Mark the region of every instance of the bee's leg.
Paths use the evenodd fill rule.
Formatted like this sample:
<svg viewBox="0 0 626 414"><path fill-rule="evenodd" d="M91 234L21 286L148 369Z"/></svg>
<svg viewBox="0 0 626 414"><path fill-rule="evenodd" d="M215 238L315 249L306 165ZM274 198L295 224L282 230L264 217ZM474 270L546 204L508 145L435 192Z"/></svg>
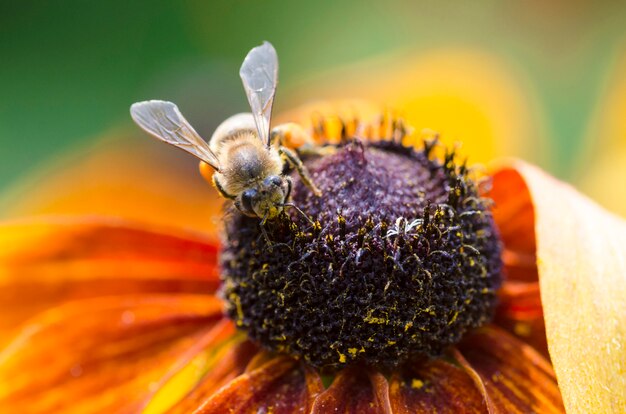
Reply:
<svg viewBox="0 0 626 414"><path fill-rule="evenodd" d="M296 169L302 180L305 185L311 189L316 196L320 196L321 192L315 185L312 180L306 168L296 153L284 146L279 146L279 152L289 164Z"/></svg>
<svg viewBox="0 0 626 414"><path fill-rule="evenodd" d="M272 129L270 135L270 141L271 145L275 145L276 147L285 146L292 148L297 148L306 145L315 145L314 137L310 134L301 125L291 122L289 123L285 123L277 126Z"/></svg>
<svg viewBox="0 0 626 414"><path fill-rule="evenodd" d="M266 220L267 222L268 213L267 211L263 218L259 223L259 227L261 231L262 235L266 241L268 247L270 252L272 251L272 243L269 237L265 228Z"/></svg>
<svg viewBox="0 0 626 414"><path fill-rule="evenodd" d="M322 146L316 145L304 144L304 145L296 149L297 153L302 156L321 156L330 155L336 153L337 149L335 146L329 145Z"/></svg>
<svg viewBox="0 0 626 414"><path fill-rule="evenodd" d="M291 177L287 176L286 175L285 180L287 183L287 190L284 198L283 203L287 203L289 199L292 189L292 182Z"/></svg>
<svg viewBox="0 0 626 414"><path fill-rule="evenodd" d="M282 147L293 148L301 155L306 156L317 156L328 155L334 152L335 148L323 146L318 144L313 136L304 128L300 125L295 123L284 123L273 128L270 134L270 144L278 148Z"/></svg>
<svg viewBox="0 0 626 414"><path fill-rule="evenodd" d="M222 197L233 200L237 199L236 198L236 196L234 196L226 192L226 191L221 184L218 178L217 179L217 174L213 174L212 180L214 185Z"/></svg>

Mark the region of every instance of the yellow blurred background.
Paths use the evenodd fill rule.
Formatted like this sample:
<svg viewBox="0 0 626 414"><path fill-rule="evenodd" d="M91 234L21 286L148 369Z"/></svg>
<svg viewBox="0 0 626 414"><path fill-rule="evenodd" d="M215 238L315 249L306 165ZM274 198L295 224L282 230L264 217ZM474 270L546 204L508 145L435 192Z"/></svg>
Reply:
<svg viewBox="0 0 626 414"><path fill-rule="evenodd" d="M537 164L559 178L567 180L611 210L626 216L626 2L570 1L447 2L435 1L274 1L186 2L112 1L3 2L0 6L0 179L0 218L52 213L90 213L127 214L145 220L176 213L169 223L200 227L209 226L197 204L210 208L215 197L198 175L196 160L148 138L131 123L127 110L132 102L153 98L175 101L199 132L207 137L222 119L248 108L237 72L246 51L266 40L273 42L280 58L280 84L274 112L286 118L294 107L318 100L354 98L369 99L400 110L417 129L428 128L441 132L446 143L460 141L471 162L487 163L497 157L516 156Z"/></svg>

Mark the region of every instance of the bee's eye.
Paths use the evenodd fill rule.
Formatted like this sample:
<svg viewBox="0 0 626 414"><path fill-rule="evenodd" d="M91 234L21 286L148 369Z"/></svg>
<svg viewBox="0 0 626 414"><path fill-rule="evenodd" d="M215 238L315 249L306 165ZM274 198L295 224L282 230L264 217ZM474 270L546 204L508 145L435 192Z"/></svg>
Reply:
<svg viewBox="0 0 626 414"><path fill-rule="evenodd" d="M273 175L275 176L270 176L265 179L266 186L267 185L273 185L278 187L281 186L282 182L282 180L279 176Z"/></svg>
<svg viewBox="0 0 626 414"><path fill-rule="evenodd" d="M243 209L247 212L253 212L252 203L253 199L255 198L257 194L257 190L255 189L247 189L242 193L241 198L241 205Z"/></svg>

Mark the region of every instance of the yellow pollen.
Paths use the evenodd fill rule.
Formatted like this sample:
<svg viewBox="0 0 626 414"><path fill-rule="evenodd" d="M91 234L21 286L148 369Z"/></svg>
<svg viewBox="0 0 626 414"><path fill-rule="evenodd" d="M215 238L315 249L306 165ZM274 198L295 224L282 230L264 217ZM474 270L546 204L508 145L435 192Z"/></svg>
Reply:
<svg viewBox="0 0 626 414"><path fill-rule="evenodd" d="M531 335L532 328L529 324L520 322L521 323L516 323L513 328L515 333L520 336L522 336L527 337Z"/></svg>
<svg viewBox="0 0 626 414"><path fill-rule="evenodd" d="M371 324L386 324L387 322L386 318L374 317L372 316L373 310L369 310L367 316L362 320L365 322Z"/></svg>
<svg viewBox="0 0 626 414"><path fill-rule="evenodd" d="M236 324L238 326L242 326L243 324L243 312L240 299L238 295L235 293L231 293L229 296L229 300L233 303L235 304L237 317Z"/></svg>
<svg viewBox="0 0 626 414"><path fill-rule="evenodd" d="M456 311L453 316L451 320L448 323L448 325L450 325L455 322L459 314L459 313L460 312Z"/></svg>
<svg viewBox="0 0 626 414"><path fill-rule="evenodd" d="M420 389L424 386L424 382L418 379L413 379L411 383L411 387L414 389Z"/></svg>

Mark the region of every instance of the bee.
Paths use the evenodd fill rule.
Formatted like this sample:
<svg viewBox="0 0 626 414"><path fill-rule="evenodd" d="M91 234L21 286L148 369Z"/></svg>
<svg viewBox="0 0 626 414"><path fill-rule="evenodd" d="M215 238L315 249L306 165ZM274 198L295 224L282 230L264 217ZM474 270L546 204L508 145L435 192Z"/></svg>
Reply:
<svg viewBox="0 0 626 414"><path fill-rule="evenodd" d="M283 172L290 166L296 170L304 183L315 195L320 196L321 192L314 184L306 168L295 151L285 145L286 141L293 138L297 141L312 142L310 135L299 125L291 123L280 125L270 131L271 114L278 80L278 58L274 48L268 41L249 51L239 71L252 113L242 113L232 116L219 125L207 143L183 116L175 104L167 101L153 100L135 103L130 108L131 117L141 128L158 139L186 151L199 159L202 176L211 180L221 196L234 202L235 207L245 215L262 219L262 223L278 216L286 206L297 207L288 202L292 186L291 178Z"/></svg>

